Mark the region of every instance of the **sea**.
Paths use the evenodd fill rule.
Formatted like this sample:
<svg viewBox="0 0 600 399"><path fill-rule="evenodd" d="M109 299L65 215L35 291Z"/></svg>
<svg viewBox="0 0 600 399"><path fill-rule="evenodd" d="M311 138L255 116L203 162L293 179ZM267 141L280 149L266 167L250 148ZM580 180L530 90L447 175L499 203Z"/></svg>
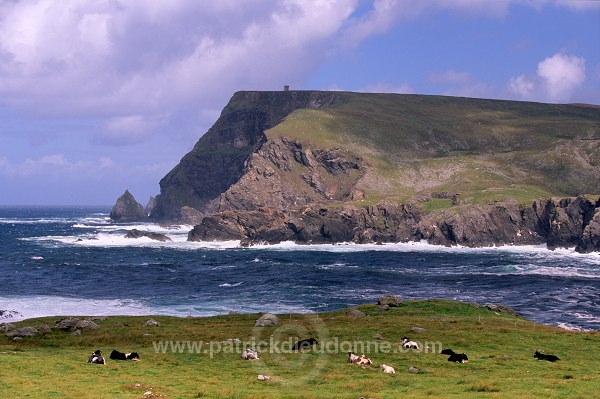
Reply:
<svg viewBox="0 0 600 399"><path fill-rule="evenodd" d="M383 294L393 294L403 299L443 298L482 304L495 303L512 307L527 319L572 330L600 331L600 254L580 254L571 249L549 250L544 246L514 246L482 248L442 247L419 242L378 245L345 243L320 245L303 245L287 242L276 245L241 247L239 242L187 242L187 235L192 226L161 226L154 224L130 224L110 223L110 207L0 207L0 299L1 323L36 317L66 315L141 315L206 316L239 312L309 313L334 310L374 302ZM172 242L160 242L147 238L125 238L126 232L132 228L166 234Z"/></svg>

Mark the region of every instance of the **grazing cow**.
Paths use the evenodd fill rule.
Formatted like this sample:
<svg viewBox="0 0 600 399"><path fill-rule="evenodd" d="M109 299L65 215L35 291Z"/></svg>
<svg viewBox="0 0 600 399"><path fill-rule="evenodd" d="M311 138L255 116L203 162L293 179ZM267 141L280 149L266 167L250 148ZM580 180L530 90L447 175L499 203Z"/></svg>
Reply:
<svg viewBox="0 0 600 399"><path fill-rule="evenodd" d="M88 363L99 364L105 365L106 363L104 358L101 354L101 352L100 350L96 350L90 355L88 359Z"/></svg>
<svg viewBox="0 0 600 399"><path fill-rule="evenodd" d="M461 354L454 353L449 356L448 361L452 362L461 363L465 363L469 360L468 359L467 355L463 353Z"/></svg>
<svg viewBox="0 0 600 399"><path fill-rule="evenodd" d="M395 374L395 370L392 366L388 366L388 365L383 364L380 366L380 370L384 373L391 374Z"/></svg>
<svg viewBox="0 0 600 399"><path fill-rule="evenodd" d="M257 360L259 359L259 355L258 352L248 348L243 351L241 355L242 359L247 360Z"/></svg>
<svg viewBox="0 0 600 399"><path fill-rule="evenodd" d="M373 363L370 358L366 357L363 353L355 362L356 364L361 365L369 365L373 364Z"/></svg>
<svg viewBox="0 0 600 399"><path fill-rule="evenodd" d="M127 353L123 353L116 350L113 350L110 355L110 359L117 360L132 360L139 361L139 355L137 352Z"/></svg>
<svg viewBox="0 0 600 399"><path fill-rule="evenodd" d="M539 360L544 360L552 362L554 362L558 360L560 360L560 358L554 355L543 354L538 351L536 351L534 355L534 358L536 358Z"/></svg>
<svg viewBox="0 0 600 399"><path fill-rule="evenodd" d="M452 355L456 353L451 349L443 349L440 353L441 354L443 354Z"/></svg>
<svg viewBox="0 0 600 399"><path fill-rule="evenodd" d="M402 343L403 348L410 349L420 349L418 342L410 341L408 337L403 337L402 339L403 345Z"/></svg>
<svg viewBox="0 0 600 399"><path fill-rule="evenodd" d="M348 352L348 363L356 363L360 358L360 357L356 355L352 352Z"/></svg>
<svg viewBox="0 0 600 399"><path fill-rule="evenodd" d="M317 339L312 338L307 339L301 340L297 342L292 346L292 350L296 350L295 351L303 349L307 349L311 347L313 345L318 343Z"/></svg>

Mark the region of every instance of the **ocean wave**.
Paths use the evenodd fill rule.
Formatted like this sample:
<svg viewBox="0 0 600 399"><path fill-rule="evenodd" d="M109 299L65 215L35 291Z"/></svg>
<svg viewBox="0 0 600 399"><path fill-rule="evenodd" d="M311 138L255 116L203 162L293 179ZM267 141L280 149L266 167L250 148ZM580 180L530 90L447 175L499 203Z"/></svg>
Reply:
<svg viewBox="0 0 600 399"><path fill-rule="evenodd" d="M238 282L234 283L227 283L219 284L219 287L236 287L241 285L243 283L241 282Z"/></svg>
<svg viewBox="0 0 600 399"><path fill-rule="evenodd" d="M75 316L79 315L92 316L127 315L147 315L156 314L155 309L147 306L136 300L124 299L92 299L76 298L56 296L39 296L11 297L0 297L0 308L13 310L19 313L18 318L12 318L11 321L18 321L31 318L53 316Z"/></svg>

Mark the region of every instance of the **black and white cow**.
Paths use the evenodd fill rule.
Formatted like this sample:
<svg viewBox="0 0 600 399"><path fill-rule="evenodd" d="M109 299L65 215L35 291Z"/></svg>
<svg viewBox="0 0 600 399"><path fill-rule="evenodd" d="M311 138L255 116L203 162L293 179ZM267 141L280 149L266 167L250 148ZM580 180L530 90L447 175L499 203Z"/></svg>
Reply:
<svg viewBox="0 0 600 399"><path fill-rule="evenodd" d="M110 359L117 360L134 360L138 361L140 357L138 353L137 352L127 353L123 353L116 350L113 350L110 355Z"/></svg>
<svg viewBox="0 0 600 399"><path fill-rule="evenodd" d="M96 364L100 364L105 365L106 363L104 358L101 354L101 352L100 350L96 350L90 355L88 359L88 363Z"/></svg>
<svg viewBox="0 0 600 399"><path fill-rule="evenodd" d="M402 338L402 347L408 349L420 349L419 345L418 343L414 341L410 341L410 339L406 336Z"/></svg>
<svg viewBox="0 0 600 399"><path fill-rule="evenodd" d="M466 363L468 360L468 358L466 354L464 353L460 354L454 353L449 356L448 361L451 362L462 363Z"/></svg>

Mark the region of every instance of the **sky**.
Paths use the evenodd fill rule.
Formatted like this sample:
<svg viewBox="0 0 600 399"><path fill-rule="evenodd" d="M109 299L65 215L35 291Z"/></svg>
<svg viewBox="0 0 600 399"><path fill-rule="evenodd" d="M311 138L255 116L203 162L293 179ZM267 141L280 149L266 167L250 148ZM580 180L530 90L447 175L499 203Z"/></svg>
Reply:
<svg viewBox="0 0 600 399"><path fill-rule="evenodd" d="M285 84L293 90L332 90L461 96L559 103L600 103L600 0L107 0L0 0L0 205L112 205L127 188L144 206L151 195L159 194L159 181L214 123L232 95L238 90L281 90Z"/></svg>

